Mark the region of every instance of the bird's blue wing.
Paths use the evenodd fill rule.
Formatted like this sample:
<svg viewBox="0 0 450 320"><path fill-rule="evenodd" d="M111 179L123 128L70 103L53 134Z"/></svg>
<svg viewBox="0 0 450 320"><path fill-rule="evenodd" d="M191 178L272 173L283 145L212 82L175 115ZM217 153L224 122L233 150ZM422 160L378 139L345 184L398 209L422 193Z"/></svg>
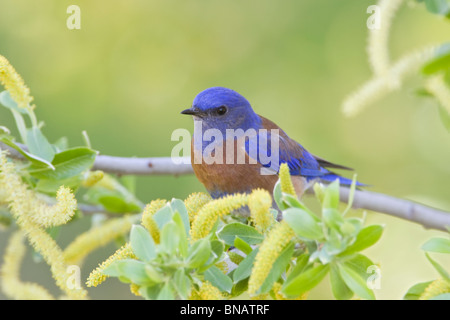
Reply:
<svg viewBox="0 0 450 320"><path fill-rule="evenodd" d="M254 141L248 140L246 142L246 152L253 157L263 166L271 169L278 173L281 163L287 163L290 169L291 175L300 175L311 179L326 175L329 171L322 167L312 154L311 154L299 144L285 135L286 134L277 134L269 131L265 132L261 130L258 134L258 140L256 146Z"/></svg>
<svg viewBox="0 0 450 320"><path fill-rule="evenodd" d="M340 176L324 168L327 167L350 170L350 168L331 163L310 153L298 143L292 139L281 129L277 125L263 117L261 117L264 130L258 131L258 142L256 146L252 146L250 142L246 140L246 150L248 154L257 154L257 161L263 166L270 169L275 172L279 172L279 168L282 163L287 163L289 167L291 175L299 175L304 177L308 180L313 180L318 178L322 180L331 182L339 178L341 184L346 185L350 185L352 180ZM357 182L356 185L360 186L364 186L364 184Z"/></svg>

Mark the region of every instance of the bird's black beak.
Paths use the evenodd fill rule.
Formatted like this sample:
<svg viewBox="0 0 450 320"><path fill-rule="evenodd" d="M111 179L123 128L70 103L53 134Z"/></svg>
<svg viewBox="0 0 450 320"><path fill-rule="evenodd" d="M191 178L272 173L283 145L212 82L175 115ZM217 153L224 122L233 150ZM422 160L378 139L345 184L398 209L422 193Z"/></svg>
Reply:
<svg viewBox="0 0 450 320"><path fill-rule="evenodd" d="M181 114L189 115L200 116L202 112L201 111L201 110L195 107L193 107L182 111Z"/></svg>

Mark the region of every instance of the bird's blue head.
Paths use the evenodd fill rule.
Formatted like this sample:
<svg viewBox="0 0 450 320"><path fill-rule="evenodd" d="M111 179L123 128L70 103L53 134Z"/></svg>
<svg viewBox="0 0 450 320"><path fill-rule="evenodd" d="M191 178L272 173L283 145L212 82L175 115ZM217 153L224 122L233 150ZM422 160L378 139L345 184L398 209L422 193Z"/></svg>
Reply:
<svg viewBox="0 0 450 320"><path fill-rule="evenodd" d="M193 115L195 120L202 121L202 126L203 130L210 129L219 129L224 135L227 129L243 129L244 131L250 128L258 129L261 123L261 119L253 110L249 102L240 94L230 89L222 87L212 87L200 92L195 98L193 102L192 107L181 112L183 114Z"/></svg>

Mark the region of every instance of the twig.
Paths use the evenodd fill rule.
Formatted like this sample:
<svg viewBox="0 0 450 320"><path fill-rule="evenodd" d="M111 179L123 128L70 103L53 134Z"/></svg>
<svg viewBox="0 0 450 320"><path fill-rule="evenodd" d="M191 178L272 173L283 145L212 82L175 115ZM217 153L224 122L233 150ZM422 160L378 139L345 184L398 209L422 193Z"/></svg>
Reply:
<svg viewBox="0 0 450 320"><path fill-rule="evenodd" d="M98 155L95 161L93 168L95 170L100 170L121 175L174 175L176 176L186 174L192 174L193 172L190 162L190 158L178 158L179 162L175 163L170 157L135 158L118 157L103 155Z"/></svg>
<svg viewBox="0 0 450 320"><path fill-rule="evenodd" d="M101 214L103 214L110 217L118 217L123 216L124 213L111 212L107 210L102 206L98 205L93 205L82 203L78 203L78 209L86 215ZM125 213L128 214L136 214L136 212L131 212L129 213ZM142 207L143 211L144 207Z"/></svg>
<svg viewBox="0 0 450 320"><path fill-rule="evenodd" d="M174 162L171 157L150 157L146 158L124 157L118 157L99 154L96 158L92 170L101 170L105 172L112 173L119 175L177 175L192 174L193 172L189 157L174 158ZM8 150L10 157L21 160L26 160L19 152L0 141L0 149ZM23 150L28 151L28 149L25 145L17 143Z"/></svg>
<svg viewBox="0 0 450 320"><path fill-rule="evenodd" d="M365 191L356 190L355 193L353 203L353 208L361 208L386 214L421 224L423 227L433 229L447 231L446 226L450 228L450 212L447 212L427 206L408 200L402 199L379 193L369 191ZM349 194L349 188L341 187L340 190L340 197L342 202L348 202Z"/></svg>
<svg viewBox="0 0 450 320"><path fill-rule="evenodd" d="M434 229L446 231L446 226L450 227L450 212L440 210L407 200L397 198L384 194L367 191L362 191L356 190L354 196L353 207L379 212L397 217L420 224L424 227ZM98 155L94 164L93 169L121 175L180 175L193 173L192 167L188 158L179 158L173 159L169 157L131 158L107 156L108 155ZM19 159L24 159L21 154L0 142L0 149L5 149L10 150L10 156ZM347 203L349 196L349 189L345 187L341 187L341 201ZM95 211L101 208L91 208Z"/></svg>

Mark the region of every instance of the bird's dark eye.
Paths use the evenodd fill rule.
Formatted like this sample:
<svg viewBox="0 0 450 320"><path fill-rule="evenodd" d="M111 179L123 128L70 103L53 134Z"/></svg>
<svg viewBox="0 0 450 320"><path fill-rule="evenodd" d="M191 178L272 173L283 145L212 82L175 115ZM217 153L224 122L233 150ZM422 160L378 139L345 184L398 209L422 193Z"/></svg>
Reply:
<svg viewBox="0 0 450 320"><path fill-rule="evenodd" d="M227 107L225 106L221 106L217 108L216 111L218 115L224 115L227 111Z"/></svg>

